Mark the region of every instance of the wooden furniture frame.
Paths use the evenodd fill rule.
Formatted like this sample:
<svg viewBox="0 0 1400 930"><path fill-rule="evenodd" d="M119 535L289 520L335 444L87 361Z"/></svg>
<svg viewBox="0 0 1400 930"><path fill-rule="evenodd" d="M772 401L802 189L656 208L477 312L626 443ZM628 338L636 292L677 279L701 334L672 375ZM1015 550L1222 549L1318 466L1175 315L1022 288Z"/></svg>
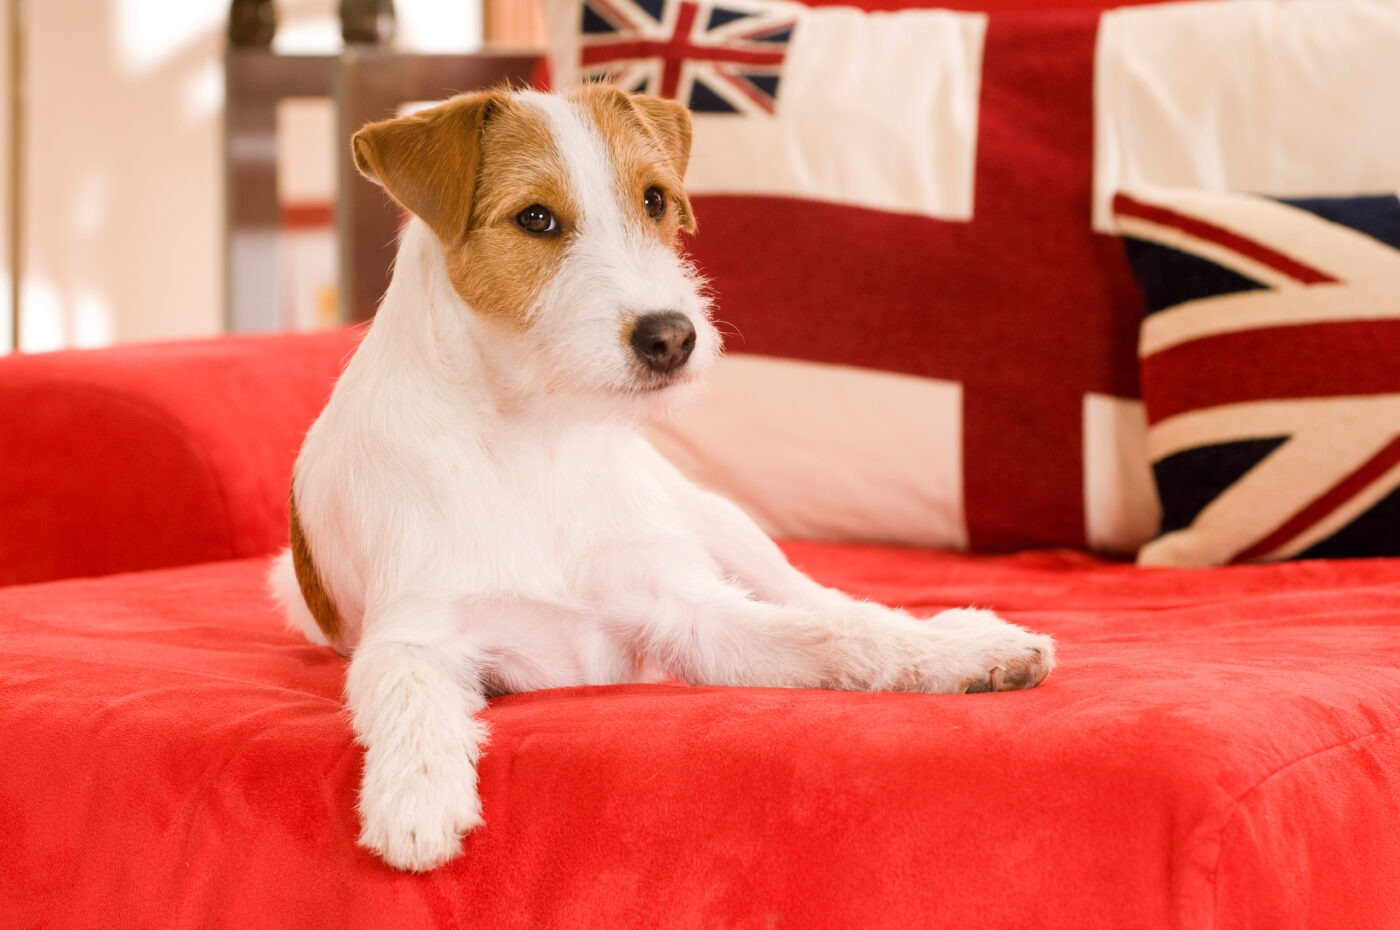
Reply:
<svg viewBox="0 0 1400 930"><path fill-rule="evenodd" d="M403 53L381 48L351 46L336 55L283 55L256 49L230 49L226 56L226 96L224 145L226 326L229 331L264 331L284 328L288 314L284 311L280 269L285 258L277 186L277 103L291 97L331 97L336 107L337 193L335 216L339 262L339 314L344 322L369 320L387 283L394 242L402 218L398 209L378 187L357 175L352 160L348 138L364 123L391 115L405 102L436 99L498 82L529 83L541 56L535 51L522 51L460 55Z"/></svg>

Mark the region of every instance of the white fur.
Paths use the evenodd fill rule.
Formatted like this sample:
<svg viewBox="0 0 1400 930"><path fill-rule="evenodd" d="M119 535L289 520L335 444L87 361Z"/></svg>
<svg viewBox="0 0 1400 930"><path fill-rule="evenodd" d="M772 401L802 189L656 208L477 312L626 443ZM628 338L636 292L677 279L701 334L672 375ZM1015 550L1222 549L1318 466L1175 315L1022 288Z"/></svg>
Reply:
<svg viewBox="0 0 1400 930"><path fill-rule="evenodd" d="M954 691L991 680L1018 661L1048 672L1054 644L982 611L951 611L927 622L826 589L791 567L776 546L733 504L690 483L647 444L636 428L678 389L639 392L634 362L617 333L627 316L653 309L680 309L697 329L697 346L686 370L688 381L701 377L721 348L695 275L673 252L628 226L612 182L606 145L579 111L555 97L527 94L521 98L545 112L566 159L572 192L583 209L576 240L530 318L527 334L471 312L450 285L440 243L420 220L409 222L379 315L307 437L295 470L298 510L324 584L346 624L342 649L352 655L346 695L366 757L361 797L362 843L399 869L428 870L460 853L460 836L482 822L475 770L487 732L475 715L493 692L633 681L651 664L698 684ZM314 642L326 642L298 594L289 553L273 566L273 583L294 623Z"/></svg>

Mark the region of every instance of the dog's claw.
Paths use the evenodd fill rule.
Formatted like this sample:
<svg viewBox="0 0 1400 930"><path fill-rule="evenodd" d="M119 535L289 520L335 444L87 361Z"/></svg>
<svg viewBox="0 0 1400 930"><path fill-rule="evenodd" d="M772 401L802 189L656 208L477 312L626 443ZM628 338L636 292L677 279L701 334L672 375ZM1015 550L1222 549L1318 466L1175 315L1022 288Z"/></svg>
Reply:
<svg viewBox="0 0 1400 930"><path fill-rule="evenodd" d="M1007 622L990 611L974 609L957 609L943 612L930 620L934 628L975 643L962 646L969 653L960 675L940 689L945 693L970 694L1028 689L1039 685L1054 667L1054 643L1049 637L1032 633Z"/></svg>
<svg viewBox="0 0 1400 930"><path fill-rule="evenodd" d="M1003 666L992 667L984 678L964 680L957 693L983 693L1031 689L1039 684L1048 674L1050 667L1044 660L1043 650L1036 648L1026 659L1016 658L1008 659Z"/></svg>

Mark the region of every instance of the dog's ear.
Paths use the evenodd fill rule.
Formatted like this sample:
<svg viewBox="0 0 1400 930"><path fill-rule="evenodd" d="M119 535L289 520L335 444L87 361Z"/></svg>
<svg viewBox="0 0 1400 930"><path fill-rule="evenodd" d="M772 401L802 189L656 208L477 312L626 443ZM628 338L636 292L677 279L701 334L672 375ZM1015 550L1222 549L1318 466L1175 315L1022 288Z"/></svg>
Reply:
<svg viewBox="0 0 1400 930"><path fill-rule="evenodd" d="M482 128L493 112L505 99L499 91L487 91L457 96L440 105L410 115L369 124L358 131L351 140L355 165L364 175L382 186L398 203L425 221L445 245L459 243L467 231L480 164Z"/></svg>
<svg viewBox="0 0 1400 930"><path fill-rule="evenodd" d="M685 106L673 100L646 94L631 94L630 101L635 110L651 130L672 162L678 178L683 179L689 162L692 140L692 122L690 112ZM678 192L678 210L681 228L690 233L697 232L697 227L692 208L684 192Z"/></svg>

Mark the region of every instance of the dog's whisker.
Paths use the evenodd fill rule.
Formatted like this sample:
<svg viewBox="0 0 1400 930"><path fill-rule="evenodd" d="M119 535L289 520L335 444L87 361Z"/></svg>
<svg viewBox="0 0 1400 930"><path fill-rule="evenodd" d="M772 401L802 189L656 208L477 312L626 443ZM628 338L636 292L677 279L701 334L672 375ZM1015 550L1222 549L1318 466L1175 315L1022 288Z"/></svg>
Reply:
<svg viewBox="0 0 1400 930"><path fill-rule="evenodd" d="M741 343L746 341L742 333L736 325L728 321L720 320L713 320L713 324L720 332L726 336L731 335L738 338Z"/></svg>

